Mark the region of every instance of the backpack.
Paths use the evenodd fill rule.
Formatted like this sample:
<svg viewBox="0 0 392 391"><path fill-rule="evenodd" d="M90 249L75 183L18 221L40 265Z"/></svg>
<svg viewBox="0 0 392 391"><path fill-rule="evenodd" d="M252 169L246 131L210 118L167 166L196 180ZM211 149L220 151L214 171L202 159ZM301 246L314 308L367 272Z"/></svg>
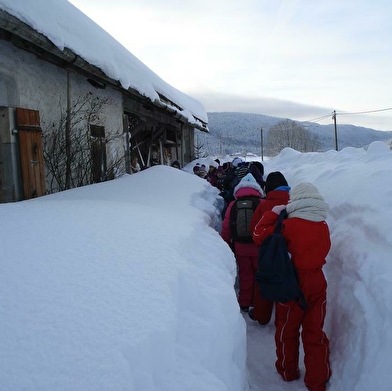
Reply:
<svg viewBox="0 0 392 391"><path fill-rule="evenodd" d="M286 303L290 301L295 300L302 310L307 308L304 296L299 286L299 278L295 267L288 252L286 242L281 233L281 227L283 219L287 217L287 213L284 209L279 216L273 233L264 240L259 248L258 263L258 269L255 275L255 280L258 284L260 289L260 293L263 298L270 301Z"/></svg>
<svg viewBox="0 0 392 391"><path fill-rule="evenodd" d="M250 196L248 197L242 197L235 200L231 209L230 220L230 228L233 241L237 242L246 243L253 243L252 232L249 231L249 226L254 212L260 202L260 198L256 196Z"/></svg>

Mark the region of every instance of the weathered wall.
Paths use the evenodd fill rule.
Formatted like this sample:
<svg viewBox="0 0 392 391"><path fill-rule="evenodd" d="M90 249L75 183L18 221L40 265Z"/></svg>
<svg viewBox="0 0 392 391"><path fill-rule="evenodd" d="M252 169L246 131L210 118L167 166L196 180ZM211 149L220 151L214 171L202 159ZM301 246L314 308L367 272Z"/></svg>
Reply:
<svg viewBox="0 0 392 391"><path fill-rule="evenodd" d="M34 55L17 48L5 41L0 40L0 106L11 107L21 107L39 111L43 132L47 132L52 127L57 125L61 117L66 112L67 98L67 70L54 65L38 58ZM70 88L71 104L85 97L92 99L96 98L100 101L106 101L99 115L90 119L89 123L104 126L106 138L112 139L115 134L120 135L114 141L107 144L107 151L108 159L112 159L124 154L124 145L122 136L123 130L122 118L123 112L122 96L120 92L108 86L103 89L96 88L88 82L87 78L70 72ZM81 126L84 122L87 127L87 121L83 120Z"/></svg>

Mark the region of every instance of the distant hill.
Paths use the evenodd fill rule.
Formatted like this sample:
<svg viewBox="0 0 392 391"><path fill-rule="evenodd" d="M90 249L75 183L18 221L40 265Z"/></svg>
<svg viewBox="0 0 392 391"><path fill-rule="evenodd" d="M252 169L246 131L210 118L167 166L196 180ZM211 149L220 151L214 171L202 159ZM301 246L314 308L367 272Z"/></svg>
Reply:
<svg viewBox="0 0 392 391"><path fill-rule="evenodd" d="M208 112L210 134L206 134L201 132L197 132L198 144L203 146L202 150L209 155L217 155L241 153L253 153L260 156L261 148L261 133L260 129L262 126L263 131L264 149L265 147L269 129L277 123L288 118L272 117L258 114L231 112ZM337 131L338 149L340 150L346 147L365 147L374 141L385 141L392 138L392 132L381 131L373 129L351 125L343 125L337 124ZM333 124L326 125L322 125L310 122L295 121L301 124L312 133L316 134L321 146L320 151L335 150L335 133Z"/></svg>

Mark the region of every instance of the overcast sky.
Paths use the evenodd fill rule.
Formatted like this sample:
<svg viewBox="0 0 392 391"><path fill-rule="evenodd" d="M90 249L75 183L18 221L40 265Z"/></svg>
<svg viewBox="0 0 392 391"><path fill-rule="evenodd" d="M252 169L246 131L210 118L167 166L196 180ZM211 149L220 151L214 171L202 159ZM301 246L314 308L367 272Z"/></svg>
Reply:
<svg viewBox="0 0 392 391"><path fill-rule="evenodd" d="M309 121L324 116L322 124L331 123L332 110L338 111L338 123L351 123L383 130L392 130L392 110L351 116L345 114L380 110L392 107L392 3L386 0L340 1L285 0L272 2L268 0L164 0L71 0L71 2L107 31L145 64L168 83L202 102L207 111L241 111Z"/></svg>

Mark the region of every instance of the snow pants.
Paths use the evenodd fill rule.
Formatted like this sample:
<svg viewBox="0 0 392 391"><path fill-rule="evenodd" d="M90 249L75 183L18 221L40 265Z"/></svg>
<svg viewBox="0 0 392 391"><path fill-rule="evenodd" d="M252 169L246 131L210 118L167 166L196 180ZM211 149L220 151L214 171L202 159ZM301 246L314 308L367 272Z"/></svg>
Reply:
<svg viewBox="0 0 392 391"><path fill-rule="evenodd" d="M238 276L239 290L238 301L240 306L253 306L254 300L254 279L256 270L254 265L257 265L258 256L254 256L236 255L236 259L238 268Z"/></svg>
<svg viewBox="0 0 392 391"><path fill-rule="evenodd" d="M312 391L325 391L325 384L330 377L331 373L329 362L329 341L323 329L326 312L326 289L327 285L322 269L313 269L311 270L298 270L301 288L304 294L307 304L307 310L302 310L295 302L283 303L276 303L275 321L276 329L275 337L277 360L275 365L278 372L284 380L291 381L299 378L299 344L300 330L302 326L301 334L304 352L305 375L304 382L308 389Z"/></svg>
<svg viewBox="0 0 392 391"><path fill-rule="evenodd" d="M255 283L254 286L255 293L254 294L254 303L253 316L260 324L265 325L269 323L271 318L273 307L274 302L266 300L262 297L260 293L260 289L258 283Z"/></svg>

